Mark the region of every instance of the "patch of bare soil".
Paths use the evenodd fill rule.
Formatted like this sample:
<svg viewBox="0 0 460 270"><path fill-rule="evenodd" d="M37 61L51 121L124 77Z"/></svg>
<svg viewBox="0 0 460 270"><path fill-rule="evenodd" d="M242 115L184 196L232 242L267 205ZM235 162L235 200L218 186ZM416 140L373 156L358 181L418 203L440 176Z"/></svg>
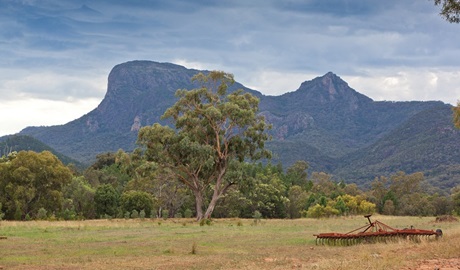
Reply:
<svg viewBox="0 0 460 270"><path fill-rule="evenodd" d="M407 270L460 270L460 258L454 258L452 259L436 259L424 260L420 262L417 266L405 268Z"/></svg>

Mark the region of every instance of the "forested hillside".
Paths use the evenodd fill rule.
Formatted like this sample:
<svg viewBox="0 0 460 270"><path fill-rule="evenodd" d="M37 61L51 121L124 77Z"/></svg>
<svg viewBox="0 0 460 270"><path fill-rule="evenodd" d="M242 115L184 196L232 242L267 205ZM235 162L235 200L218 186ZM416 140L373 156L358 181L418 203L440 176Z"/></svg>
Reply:
<svg viewBox="0 0 460 270"><path fill-rule="evenodd" d="M79 168L83 169L86 167L78 161L60 153L54 150L54 149L40 141L30 136L22 135L10 135L6 136L0 137L0 157L6 156L12 152L27 151L32 151L36 152L49 151L55 155L65 164L73 164Z"/></svg>

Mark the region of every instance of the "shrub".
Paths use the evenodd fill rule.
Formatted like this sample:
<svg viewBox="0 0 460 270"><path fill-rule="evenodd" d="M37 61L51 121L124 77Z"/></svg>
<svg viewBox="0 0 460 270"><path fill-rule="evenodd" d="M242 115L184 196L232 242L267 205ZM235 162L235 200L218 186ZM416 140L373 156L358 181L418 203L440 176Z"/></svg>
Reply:
<svg viewBox="0 0 460 270"><path fill-rule="evenodd" d="M61 215L62 219L67 220L74 220L76 219L76 215L75 211L71 210L70 210L66 208L62 213Z"/></svg>
<svg viewBox="0 0 460 270"><path fill-rule="evenodd" d="M254 220L254 224L256 225L260 223L262 216L262 214L257 210L255 211L254 212L253 216Z"/></svg>
<svg viewBox="0 0 460 270"><path fill-rule="evenodd" d="M165 209L161 211L161 214L163 219L167 219L169 216L169 210Z"/></svg>
<svg viewBox="0 0 460 270"><path fill-rule="evenodd" d="M42 207L42 208L39 209L36 217L39 220L46 220L47 218L47 210Z"/></svg>
<svg viewBox="0 0 460 270"><path fill-rule="evenodd" d="M102 217L109 216L111 217L116 215L118 211L119 197L118 193L112 185L106 184L98 187L96 190L94 198L96 209L97 215Z"/></svg>
<svg viewBox="0 0 460 270"><path fill-rule="evenodd" d="M200 226L202 226L206 225L210 226L212 225L212 221L209 219L203 218L205 219L201 219L200 222Z"/></svg>
<svg viewBox="0 0 460 270"><path fill-rule="evenodd" d="M184 212L184 217L187 218L191 218L193 214L191 209L186 209Z"/></svg>
<svg viewBox="0 0 460 270"><path fill-rule="evenodd" d="M146 216L145 210L143 208L139 213L139 218L144 219Z"/></svg>
<svg viewBox="0 0 460 270"><path fill-rule="evenodd" d="M131 218L135 219L139 217L139 215L138 211L134 209L135 210L132 210L131 214Z"/></svg>
<svg viewBox="0 0 460 270"><path fill-rule="evenodd" d="M128 211L132 213L134 209L139 214L143 209L146 217L151 216L153 205L154 199L149 193L141 191L129 191L122 194L121 199L121 207L124 212Z"/></svg>

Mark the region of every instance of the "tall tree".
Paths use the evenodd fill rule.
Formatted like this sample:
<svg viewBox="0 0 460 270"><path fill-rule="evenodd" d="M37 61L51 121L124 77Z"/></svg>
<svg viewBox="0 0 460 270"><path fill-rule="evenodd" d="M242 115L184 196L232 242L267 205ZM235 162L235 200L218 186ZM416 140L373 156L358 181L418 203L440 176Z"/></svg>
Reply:
<svg viewBox="0 0 460 270"><path fill-rule="evenodd" d="M140 129L138 137L138 143L145 148L146 158L172 170L176 178L192 190L195 197L197 220L210 217L218 200L230 186L237 183L243 177L226 177L231 164L242 162L248 159L255 160L266 157L270 157L270 153L265 148L265 143L269 137L265 130L271 128L258 113L259 99L248 93L238 90L229 94L227 92L229 86L234 83L233 75L219 71L213 71L207 74L200 73L191 78L201 86L192 90L179 89L175 94L180 99L164 113L163 118L172 119L175 129L157 124ZM210 188L212 194L205 210L205 195Z"/></svg>
<svg viewBox="0 0 460 270"><path fill-rule="evenodd" d="M296 185L301 187L307 190L311 187L313 183L308 181L307 178L307 174L308 164L306 161L300 160L298 161L297 161L291 166L287 169L286 176L286 181L289 186L293 186Z"/></svg>
<svg viewBox="0 0 460 270"><path fill-rule="evenodd" d="M441 10L440 15L445 18L448 22L453 23L460 23L460 0L434 0L435 5L441 5ZM455 108L454 106L453 109L453 120L455 127L460 129L460 100Z"/></svg>
<svg viewBox="0 0 460 270"><path fill-rule="evenodd" d="M453 23L460 23L460 0L434 0L435 5L441 5L441 10L440 15L445 18L448 22Z"/></svg>

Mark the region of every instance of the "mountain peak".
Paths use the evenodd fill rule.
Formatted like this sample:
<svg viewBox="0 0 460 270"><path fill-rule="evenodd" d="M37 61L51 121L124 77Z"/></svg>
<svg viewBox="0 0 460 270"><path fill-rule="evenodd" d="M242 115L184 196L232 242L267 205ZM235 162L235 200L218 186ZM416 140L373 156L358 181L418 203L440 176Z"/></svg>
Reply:
<svg viewBox="0 0 460 270"><path fill-rule="evenodd" d="M314 78L313 80L303 82L297 91L291 93L296 99L300 99L307 103L315 106L319 104L336 103L346 104L356 109L361 103L371 102L373 100L368 97L359 93L353 89L343 80L337 75L332 72L329 72L322 76Z"/></svg>
<svg viewBox="0 0 460 270"><path fill-rule="evenodd" d="M320 77L315 78L317 79L321 79L323 82L324 83L329 83L333 82L336 83L344 84L348 86L347 82L346 82L337 75L336 74L332 72L329 72L324 75Z"/></svg>
<svg viewBox="0 0 460 270"><path fill-rule="evenodd" d="M339 78L339 76L338 76L334 73L330 71L328 72L324 75L321 77Z"/></svg>

